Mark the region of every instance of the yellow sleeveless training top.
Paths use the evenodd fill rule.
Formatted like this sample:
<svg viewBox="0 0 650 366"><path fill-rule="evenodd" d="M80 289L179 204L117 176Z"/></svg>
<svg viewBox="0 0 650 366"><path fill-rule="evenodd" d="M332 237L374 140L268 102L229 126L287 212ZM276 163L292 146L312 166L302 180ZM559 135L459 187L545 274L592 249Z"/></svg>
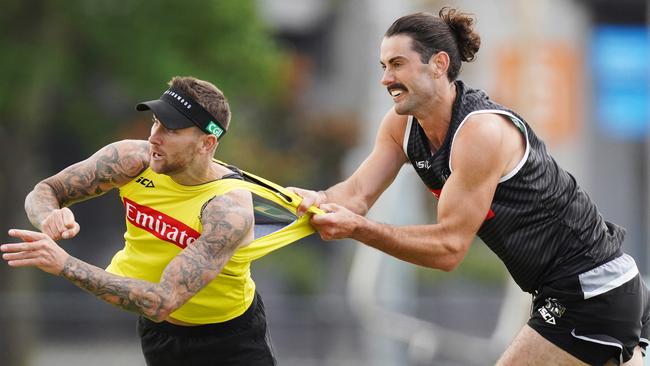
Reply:
<svg viewBox="0 0 650 366"><path fill-rule="evenodd" d="M184 305L171 314L172 318L188 323L203 324L224 322L243 314L253 301L255 286L250 273L250 262L272 251L296 241L314 232L309 222L310 214L297 218L294 212L301 198L278 185L241 170L245 180L235 179L222 179L195 186L184 186L173 181L169 176L155 173L149 167L137 177L120 188L120 195L125 208L126 231L124 235L125 247L116 253L107 269L110 273L157 283L168 263L182 250L198 238L202 229L199 217L203 205L214 196L222 195L234 189L246 189L252 193L255 215L255 240L248 245L237 250L218 276ZM318 212L317 208L311 208L310 213Z"/></svg>

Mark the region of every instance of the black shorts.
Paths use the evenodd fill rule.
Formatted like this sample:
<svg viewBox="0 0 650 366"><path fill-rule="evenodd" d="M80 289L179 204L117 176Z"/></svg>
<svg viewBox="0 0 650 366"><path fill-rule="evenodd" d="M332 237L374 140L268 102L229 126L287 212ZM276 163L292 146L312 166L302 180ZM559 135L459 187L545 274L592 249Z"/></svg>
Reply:
<svg viewBox="0 0 650 366"><path fill-rule="evenodd" d="M148 366L211 366L215 365L226 366L272 366L276 365L268 335L264 307L260 297L256 294L254 301L244 314L227 322L195 326L179 326L166 322L156 323L144 317L139 318L137 326L145 359Z"/></svg>
<svg viewBox="0 0 650 366"><path fill-rule="evenodd" d="M556 280L544 285L534 294L532 310L528 325L549 341L581 360L591 365L602 365L612 358L620 363L628 361L632 356L636 345L641 346L644 353L650 337L650 304L648 290L639 275L633 260L630 256L624 255L582 274Z"/></svg>

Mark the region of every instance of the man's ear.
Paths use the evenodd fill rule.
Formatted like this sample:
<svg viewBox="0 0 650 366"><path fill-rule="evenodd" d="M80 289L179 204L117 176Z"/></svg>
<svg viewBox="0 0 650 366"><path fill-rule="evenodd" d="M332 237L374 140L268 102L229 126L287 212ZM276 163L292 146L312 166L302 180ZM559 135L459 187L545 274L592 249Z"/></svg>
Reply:
<svg viewBox="0 0 650 366"><path fill-rule="evenodd" d="M215 149L219 142L217 137L211 134L205 134L202 140L202 148L207 152L213 151Z"/></svg>
<svg viewBox="0 0 650 366"><path fill-rule="evenodd" d="M434 76L436 79L441 77L447 74L447 71L450 65L450 59L448 53L443 51L439 51L431 56L429 63Z"/></svg>

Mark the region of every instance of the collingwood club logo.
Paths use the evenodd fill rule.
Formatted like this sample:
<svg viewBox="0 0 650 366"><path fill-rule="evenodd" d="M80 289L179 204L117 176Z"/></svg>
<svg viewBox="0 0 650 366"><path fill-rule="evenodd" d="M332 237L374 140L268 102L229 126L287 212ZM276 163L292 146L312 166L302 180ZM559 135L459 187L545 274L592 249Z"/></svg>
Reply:
<svg viewBox="0 0 650 366"><path fill-rule="evenodd" d="M549 324L556 325L556 317L559 318L564 314L566 310L564 306L560 304L556 298L546 298L544 306L539 307L537 310L545 321Z"/></svg>

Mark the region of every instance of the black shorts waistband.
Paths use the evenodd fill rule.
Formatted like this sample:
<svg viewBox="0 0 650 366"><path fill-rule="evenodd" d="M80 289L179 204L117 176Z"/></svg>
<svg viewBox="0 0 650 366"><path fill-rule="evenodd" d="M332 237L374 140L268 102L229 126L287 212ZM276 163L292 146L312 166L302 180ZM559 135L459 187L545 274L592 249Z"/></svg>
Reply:
<svg viewBox="0 0 650 366"><path fill-rule="evenodd" d="M545 281L537 287L538 288L529 292L534 296L540 292L544 287L553 286L574 286L574 285L578 279L579 274L586 272L600 266L604 264L612 261L624 255L625 254L620 248L611 255L605 259L601 261L596 263L589 267L578 272L550 278Z"/></svg>
<svg viewBox="0 0 650 366"><path fill-rule="evenodd" d="M261 299L258 293L255 293L253 301L247 310L241 315L225 322L191 326L185 326L173 324L165 321L158 323L151 320L143 316L139 318L140 325L145 328L176 335L183 336L190 336L230 334L235 330L240 328L244 328L249 325L261 303Z"/></svg>

